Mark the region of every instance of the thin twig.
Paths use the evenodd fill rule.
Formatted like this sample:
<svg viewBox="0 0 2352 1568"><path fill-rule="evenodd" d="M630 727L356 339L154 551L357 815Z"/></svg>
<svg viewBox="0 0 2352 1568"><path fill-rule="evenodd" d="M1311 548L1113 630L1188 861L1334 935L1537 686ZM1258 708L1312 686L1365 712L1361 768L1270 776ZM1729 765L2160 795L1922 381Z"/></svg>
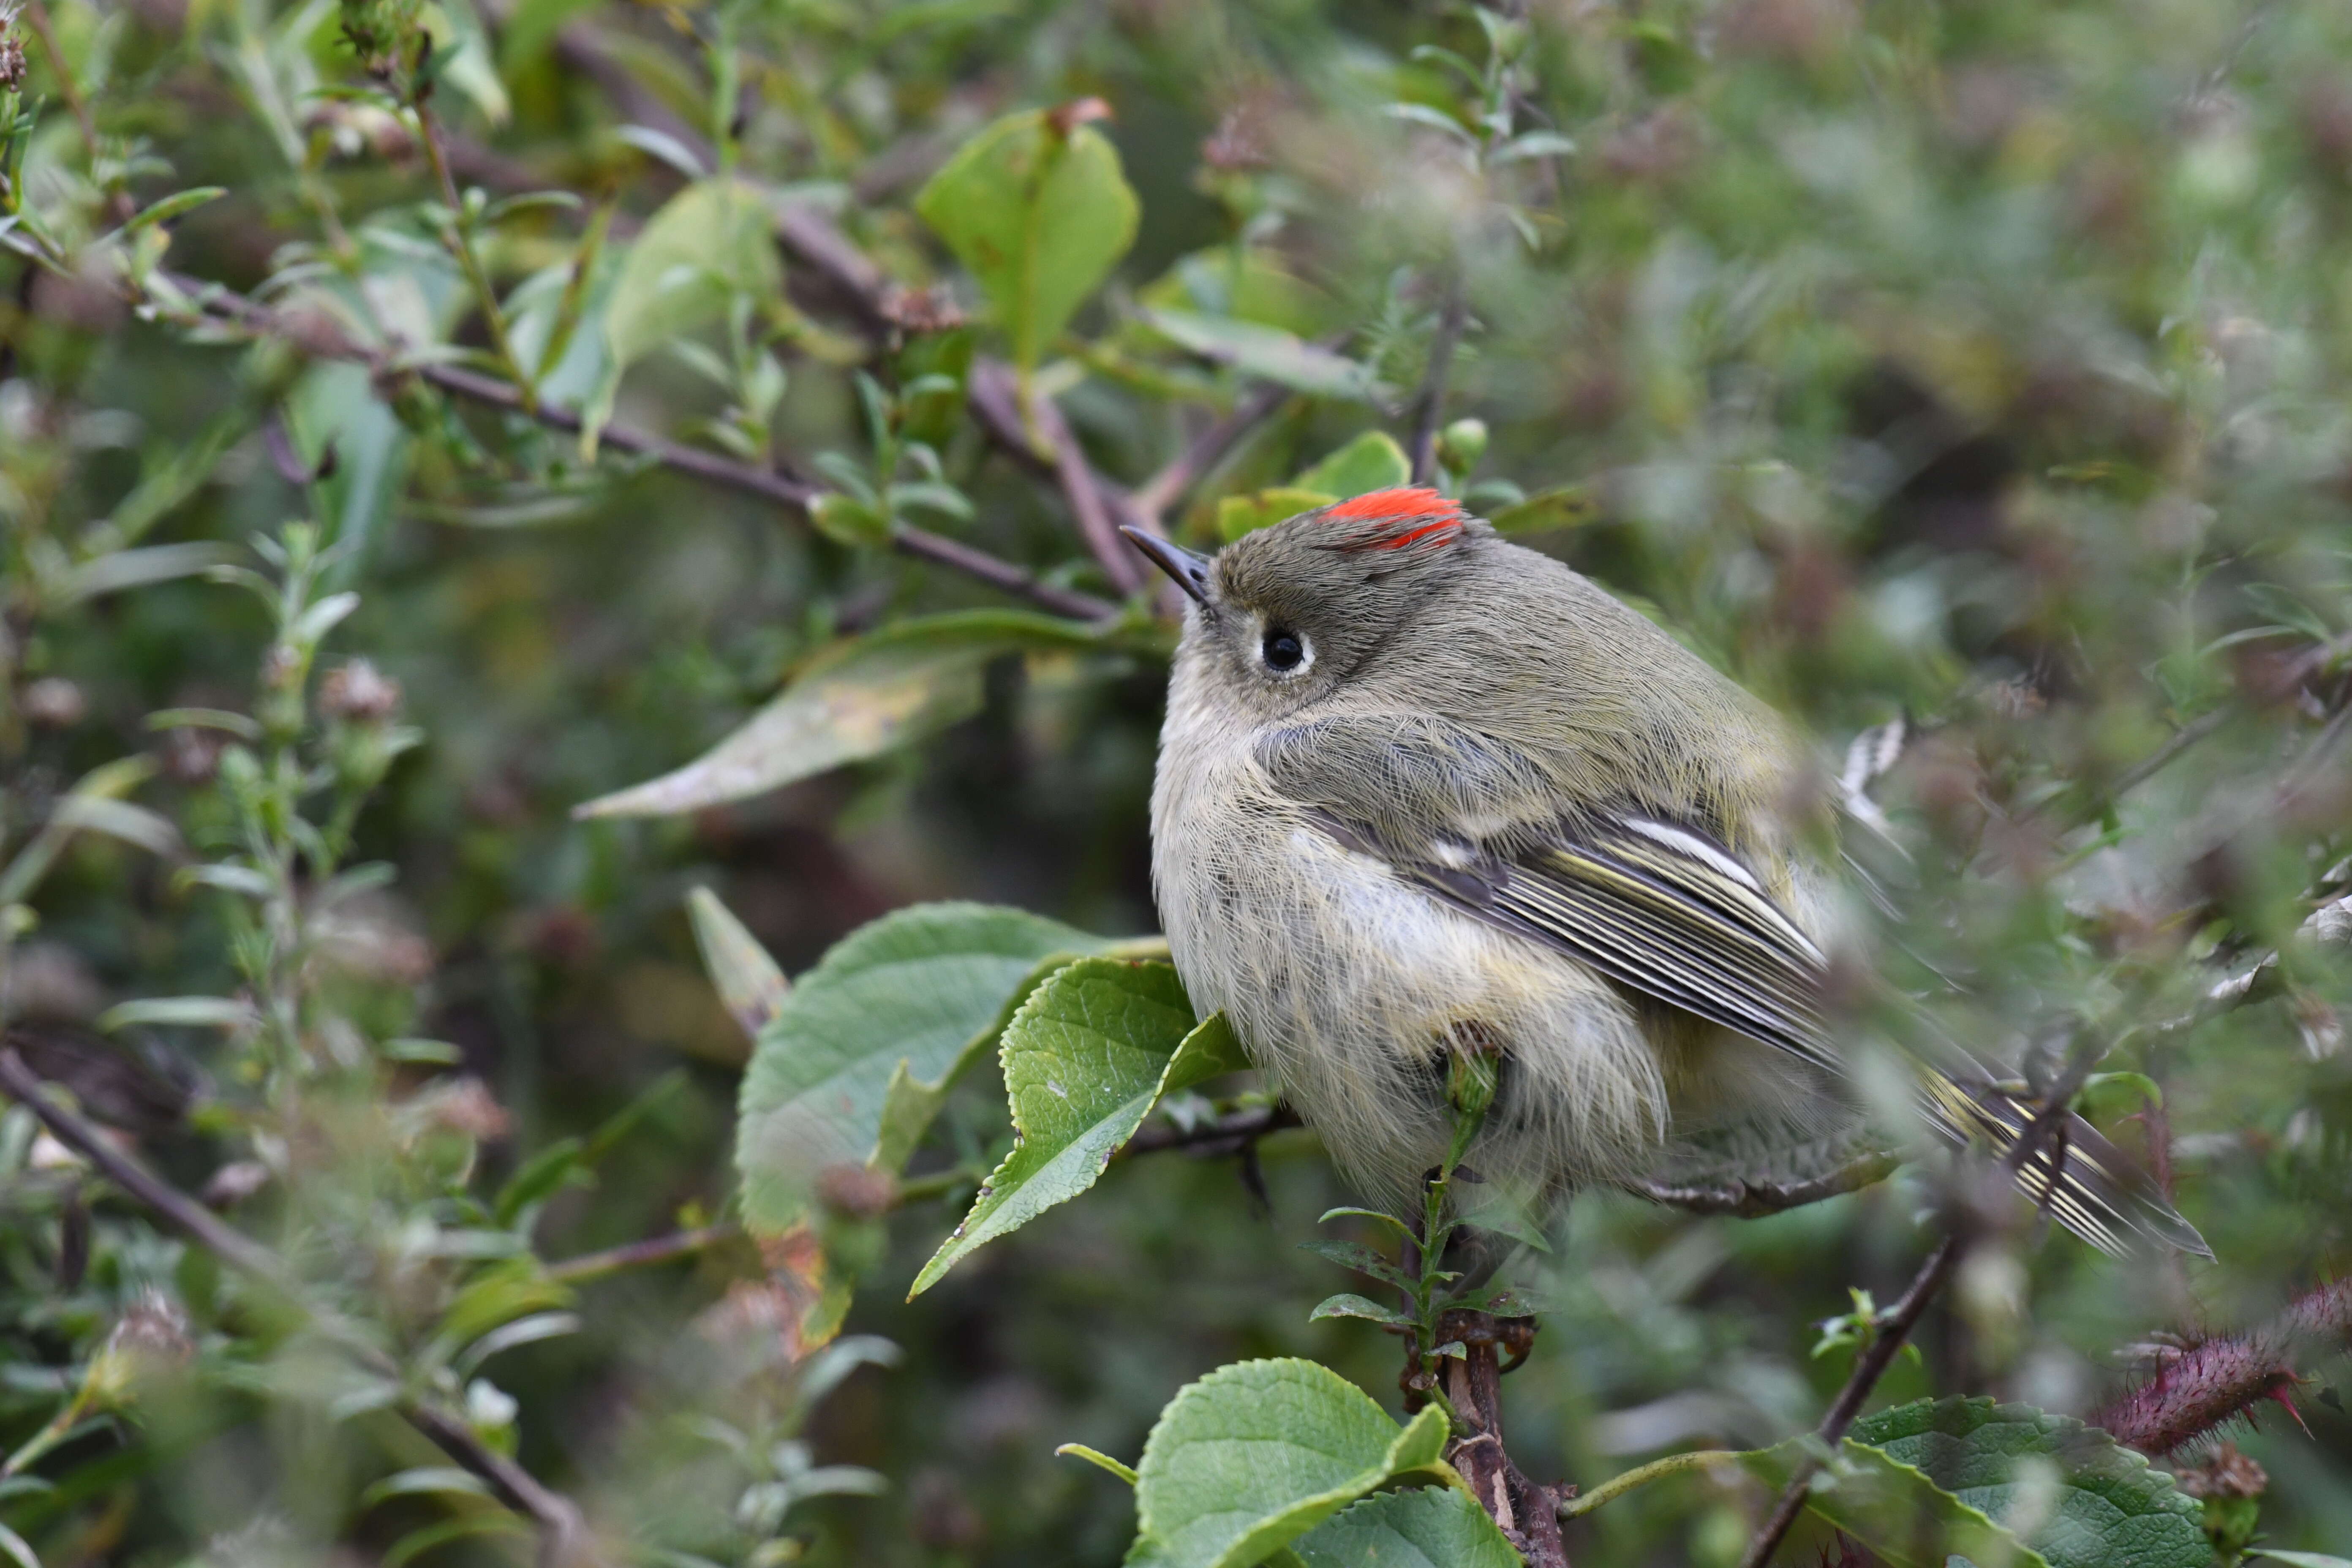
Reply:
<svg viewBox="0 0 2352 1568"><path fill-rule="evenodd" d="M540 405L533 385L514 348L502 306L475 245L475 234L444 150L441 131L429 105L429 88L415 93L410 105L418 123L422 144L448 214L445 245L452 251L473 292L493 347L514 386L522 412L536 417Z"/></svg>
<svg viewBox="0 0 2352 1568"><path fill-rule="evenodd" d="M1301 1119L1287 1104L1278 1103L1271 1106L1250 1108L1186 1128L1166 1121L1141 1129L1118 1152L1121 1158L1161 1152L1181 1151L1205 1156L1231 1153L1273 1132L1303 1125Z"/></svg>
<svg viewBox="0 0 2352 1568"><path fill-rule="evenodd" d="M1145 587L1147 566L1118 531L1095 475L1061 410L1050 396L1033 395L1024 413L1045 446L1055 476L1076 521L1079 535L1118 592L1129 596ZM992 363L973 366L974 384L983 375L1010 377L1010 373ZM1007 386L1003 394L1017 398L1019 393Z"/></svg>
<svg viewBox="0 0 2352 1568"><path fill-rule="evenodd" d="M59 1142L78 1152L123 1192L233 1268L271 1288L373 1373L397 1379L398 1366L337 1316L306 1301L300 1284L274 1252L235 1229L111 1143L97 1129L48 1096L41 1080L13 1048L0 1047L0 1089L26 1108ZM541 1531L541 1563L548 1568L585 1568L598 1560L581 1512L569 1498L542 1485L509 1458L487 1446L467 1424L433 1407L410 1399L398 1406L401 1415L461 1466L485 1481L502 1500L536 1521Z"/></svg>
<svg viewBox="0 0 2352 1568"><path fill-rule="evenodd" d="M1958 1258L1960 1247L1956 1235L1947 1235L1930 1254L1895 1308L1879 1323L1876 1335L1859 1358L1851 1375L1815 1433L1822 1447L1834 1451L1878 1381L1890 1365L1929 1304L1948 1280ZM1773 1511L1742 1559L1742 1568L1764 1568L1804 1506L1820 1462L1811 1456L1801 1459Z"/></svg>
<svg viewBox="0 0 2352 1568"><path fill-rule="evenodd" d="M1892 1174L1902 1163L1900 1156L1886 1151L1873 1151L1857 1156L1821 1175L1805 1180L1783 1183L1733 1179L1721 1184L1669 1184L1645 1179L1622 1183L1622 1189L1650 1201L1700 1214L1757 1217L1817 1203L1874 1184Z"/></svg>
<svg viewBox="0 0 2352 1568"><path fill-rule="evenodd" d="M1290 389L1275 382L1258 384L1244 394L1231 411L1204 428L1171 460L1130 493L1129 501L1135 510L1156 522L1162 521L1193 484L1223 460L1229 451L1289 400Z"/></svg>
<svg viewBox="0 0 2352 1568"><path fill-rule="evenodd" d="M1466 317L1466 302L1458 271L1451 277L1417 403L1416 418L1410 450L1412 480L1416 485L1427 484L1434 474L1437 440L1442 422L1446 384L1454 356Z"/></svg>
<svg viewBox="0 0 2352 1568"><path fill-rule="evenodd" d="M2151 753L2125 771L2106 790L2104 799L2117 799L2148 779L2182 753L2212 734L2243 710L2240 703L2231 700L2184 724ZM2275 684L2289 692L2352 653L2352 633L2315 644L2279 670Z"/></svg>
<svg viewBox="0 0 2352 1568"><path fill-rule="evenodd" d="M740 1238L744 1234L740 1226L730 1222L667 1234L569 1258L545 1266L544 1278L563 1284L578 1284L631 1269L652 1267L698 1254Z"/></svg>
<svg viewBox="0 0 2352 1568"><path fill-rule="evenodd" d="M403 367L385 354L352 341L322 317L296 320L217 284L175 273L167 279L210 315L250 332L283 340L313 355L366 364L378 378L411 374L436 388L483 405L522 414L552 429L578 432L579 416L551 405L530 411L516 385L461 366L436 363ZM1018 565L947 536L903 523L894 528L889 542L900 553L945 566L1059 614L1096 620L1116 613L1118 606L1097 596L1049 584ZM652 458L666 468L804 512L822 491L773 470L616 424L601 432L602 444Z"/></svg>

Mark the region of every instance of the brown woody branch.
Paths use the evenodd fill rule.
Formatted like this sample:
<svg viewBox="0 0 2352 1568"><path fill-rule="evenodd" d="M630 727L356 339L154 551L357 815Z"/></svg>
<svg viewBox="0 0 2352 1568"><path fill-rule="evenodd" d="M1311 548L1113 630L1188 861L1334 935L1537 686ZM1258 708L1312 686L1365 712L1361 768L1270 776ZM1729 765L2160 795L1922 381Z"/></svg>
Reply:
<svg viewBox="0 0 2352 1568"><path fill-rule="evenodd" d="M26 1108L58 1142L80 1154L114 1184L164 1222L233 1268L273 1289L373 1373L397 1379L397 1365L340 1317L307 1303L299 1282L273 1251L230 1226L109 1141L94 1127L51 1098L41 1080L13 1048L0 1047L0 1089ZM544 1486L514 1460L486 1445L466 1422L411 1397L397 1405L400 1415L462 1467L487 1483L502 1502L534 1521L541 1531L542 1568L590 1568L601 1561L580 1510L569 1497Z"/></svg>
<svg viewBox="0 0 2352 1568"><path fill-rule="evenodd" d="M1719 1184L1672 1184L1642 1179L1622 1184L1624 1190L1653 1202L1700 1214L1757 1217L1811 1205L1874 1184L1892 1174L1903 1162L1890 1152L1874 1151L1856 1157L1819 1176L1801 1181L1780 1183L1734 1179Z"/></svg>
<svg viewBox="0 0 2352 1568"><path fill-rule="evenodd" d="M1244 393L1229 413L1209 425L1164 467L1131 492L1129 502L1136 512L1156 523L1160 522L1195 482L1217 465L1232 448L1284 405L1290 395L1289 389L1277 383L1260 383Z"/></svg>

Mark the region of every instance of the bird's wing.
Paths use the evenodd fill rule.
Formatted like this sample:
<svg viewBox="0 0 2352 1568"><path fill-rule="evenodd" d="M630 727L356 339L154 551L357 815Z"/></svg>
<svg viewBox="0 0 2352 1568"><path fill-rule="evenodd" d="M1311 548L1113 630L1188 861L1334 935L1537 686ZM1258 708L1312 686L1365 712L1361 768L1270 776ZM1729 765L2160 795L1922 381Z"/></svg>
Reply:
<svg viewBox="0 0 2352 1568"><path fill-rule="evenodd" d="M1257 748L1258 760L1279 788L1315 807L1318 821L1339 841L1387 860L1399 875L1469 913L1554 947L1622 986L1777 1047L1839 1077L1845 1073L1820 1016L1826 959L1739 856L1702 826L1633 809L1564 813L1540 788L1538 769L1495 741L1417 718L1411 721L1324 721L1271 733ZM2068 1117L2062 1137L2047 1138L2016 1174L2021 1188L2080 1237L2114 1254L2133 1231L2202 1254L2206 1244L2126 1157L2081 1118ZM1955 1075L1924 1071L1919 1107L1940 1134L2011 1155L2032 1123L2032 1109L1977 1071Z"/></svg>
<svg viewBox="0 0 2352 1568"><path fill-rule="evenodd" d="M1817 1007L1825 959L1738 857L1703 828L1643 813L1598 810L1567 814L1539 764L1501 742L1424 715L1327 719L1271 732L1256 747L1259 763L1284 793L1312 804L1333 836L1387 859L1402 876L1486 920L1559 947L1618 984L1777 1047L1835 1072L1840 1064L1826 1047Z"/></svg>

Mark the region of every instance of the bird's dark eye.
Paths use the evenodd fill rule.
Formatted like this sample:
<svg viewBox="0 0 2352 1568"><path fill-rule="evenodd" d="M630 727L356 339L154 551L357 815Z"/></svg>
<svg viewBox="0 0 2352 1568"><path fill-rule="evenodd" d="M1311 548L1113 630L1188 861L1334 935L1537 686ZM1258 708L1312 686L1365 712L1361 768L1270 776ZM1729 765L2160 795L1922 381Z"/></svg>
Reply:
<svg viewBox="0 0 2352 1568"><path fill-rule="evenodd" d="M1279 672L1285 672L1297 668L1306 658L1304 644L1297 635L1286 630L1275 629L1266 634L1262 646L1262 658L1268 668Z"/></svg>

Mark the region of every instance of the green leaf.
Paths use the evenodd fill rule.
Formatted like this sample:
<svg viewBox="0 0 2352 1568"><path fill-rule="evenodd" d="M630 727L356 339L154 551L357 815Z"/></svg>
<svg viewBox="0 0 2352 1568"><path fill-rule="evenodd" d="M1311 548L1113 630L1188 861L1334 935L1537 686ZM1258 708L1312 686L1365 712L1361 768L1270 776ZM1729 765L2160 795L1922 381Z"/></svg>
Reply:
<svg viewBox="0 0 2352 1568"><path fill-rule="evenodd" d="M1162 335L1194 354L1312 395L1357 402L1373 401L1381 390L1369 368L1344 356L1309 343L1291 332L1256 323L1176 310L1144 310L1142 318Z"/></svg>
<svg viewBox="0 0 2352 1568"><path fill-rule="evenodd" d="M558 1140L525 1163L500 1190L494 1204L494 1215L500 1226L513 1226L526 1210L550 1197L572 1178L574 1172L582 1167L584 1145L580 1139L575 1137Z"/></svg>
<svg viewBox="0 0 2352 1568"><path fill-rule="evenodd" d="M1398 443L1383 430L1366 430L1290 480L1290 489L1319 492L1344 499L1411 483L1411 459Z"/></svg>
<svg viewBox="0 0 2352 1568"><path fill-rule="evenodd" d="M1327 1298L1309 1313L1309 1321L1333 1318L1351 1318L1366 1320L1391 1327L1412 1327L1416 1320L1407 1314L1381 1305L1359 1294L1342 1293Z"/></svg>
<svg viewBox="0 0 2352 1568"><path fill-rule="evenodd" d="M1401 1430L1367 1394L1328 1369L1302 1359L1254 1361L1223 1367L1181 1391L1162 1413L1147 1441L1137 1479L1139 1534L1126 1562L1168 1568L1251 1568L1376 1488L1417 1479L1460 1483L1440 1458L1449 1433L1444 1415L1433 1404Z"/></svg>
<svg viewBox="0 0 2352 1568"><path fill-rule="evenodd" d="M1943 1568L1948 1557L2022 1568L2210 1568L2213 1552L2201 1526L2201 1509L2139 1456L2080 1421L1987 1398L1915 1401L1859 1420L1807 1499L1811 1510L1898 1568ZM1801 1438L1738 1458L1751 1469L1775 1486L1786 1484L1811 1442Z"/></svg>
<svg viewBox="0 0 2352 1568"><path fill-rule="evenodd" d="M2352 1568L2352 1559L2323 1553L2256 1548L2246 1554L2251 1558L2264 1558L2286 1563L2292 1568Z"/></svg>
<svg viewBox="0 0 2352 1568"><path fill-rule="evenodd" d="M782 275L772 235L772 219L758 191L741 182L722 176L695 182L663 205L628 248L604 314L604 331L608 357L604 374L583 414L582 451L593 455L597 433L609 419L621 377L630 364L669 342L721 318L739 295L763 300L778 293Z"/></svg>
<svg viewBox="0 0 2352 1568"><path fill-rule="evenodd" d="M1139 207L1111 143L1089 125L1066 126L1066 115L1033 110L1003 118L969 142L930 178L915 200L916 211L937 231L984 289L1017 365L1034 367L1134 240Z"/></svg>
<svg viewBox="0 0 2352 1568"><path fill-rule="evenodd" d="M249 1004L226 997L194 995L136 1000L119 1004L101 1014L96 1021L98 1029L108 1033L138 1025L214 1027L236 1030L252 1026L257 1020Z"/></svg>
<svg viewBox="0 0 2352 1568"><path fill-rule="evenodd" d="M903 621L836 646L814 658L779 696L698 759L667 774L574 808L578 817L678 815L760 794L910 742L979 710L985 664L1007 653L1034 649L1082 649L1106 646L1102 634L1073 622L1016 610L978 610Z"/></svg>
<svg viewBox="0 0 2352 1568"><path fill-rule="evenodd" d="M728 1013L754 1041L781 1009L791 984L775 961L710 890L698 887L688 895L688 910L703 963Z"/></svg>
<svg viewBox="0 0 2352 1568"><path fill-rule="evenodd" d="M1293 1549L1305 1568L1520 1568L1521 1559L1480 1506L1465 1492L1444 1487L1379 1494L1358 1501L1298 1540Z"/></svg>
<svg viewBox="0 0 2352 1568"><path fill-rule="evenodd" d="M1317 1239L1299 1244L1300 1249L1311 1252L1342 1267L1390 1284L1409 1288L1414 1282L1395 1261L1360 1243L1340 1240Z"/></svg>
<svg viewBox="0 0 2352 1568"><path fill-rule="evenodd" d="M1251 494L1222 497L1218 504L1217 525L1221 536L1227 543L1253 531L1336 501L1340 497L1328 493L1278 486Z"/></svg>
<svg viewBox="0 0 2352 1568"><path fill-rule="evenodd" d="M155 225L169 222L226 194L226 188L220 186L203 186L179 191L158 200L142 210L122 225L115 237L127 237Z"/></svg>
<svg viewBox="0 0 2352 1568"><path fill-rule="evenodd" d="M1018 910L945 902L900 910L851 933L796 984L755 1046L740 1092L737 1159L743 1176L745 1222L761 1234L781 1233L801 1215L817 1173L830 1164L867 1162L877 1153L890 1084L901 1072L926 1088L941 1089L992 1042L1044 967L1104 949L1106 941Z"/></svg>
<svg viewBox="0 0 2352 1568"><path fill-rule="evenodd" d="M1854 1538L1895 1568L1944 1568L1948 1557L2009 1568L2052 1568L2040 1555L2024 1547L1993 1518L1934 1484L1916 1468L1896 1461L1880 1450L1848 1438L1827 1467L1814 1477L1806 1501L1811 1510ZM1816 1443L1810 1435L1740 1457L1744 1465L1776 1489L1784 1487Z"/></svg>
<svg viewBox="0 0 2352 1568"><path fill-rule="evenodd" d="M392 1497L446 1494L490 1497L489 1486L470 1472L455 1467L423 1467L402 1470L372 1483L361 1493L356 1506L362 1512Z"/></svg>
<svg viewBox="0 0 2352 1568"><path fill-rule="evenodd" d="M235 552L223 545L208 542L189 542L141 547L111 552L74 566L47 588L55 605L60 607L129 588L194 575L235 558ZM201 482L201 476L187 485L179 500Z"/></svg>
<svg viewBox="0 0 2352 1568"><path fill-rule="evenodd" d="M1162 1096L1249 1065L1220 1015L1200 1024L1172 965L1092 957L1054 973L1022 1005L1004 1031L1000 1054L1017 1139L1014 1147L982 1188L967 1217L917 1275L909 1297L924 1292L968 1253L1088 1189Z"/></svg>
<svg viewBox="0 0 2352 1568"><path fill-rule="evenodd" d="M1137 1483L1137 1472L1120 1461L1086 1445L1071 1443L1059 1446L1055 1451L1057 1457L1076 1458L1121 1479L1131 1488Z"/></svg>
<svg viewBox="0 0 2352 1568"><path fill-rule="evenodd" d="M1895 1464L1908 1467L1970 1508L2004 1521L2030 1514L2043 1521L2028 1531L2027 1545L2054 1568L2108 1568L2126 1562L2137 1568L2208 1568L2212 1557L2198 1502L2177 1489L2169 1477L2094 1426L2021 1405L1999 1405L1989 1399L1955 1398L1906 1404L1864 1418L1852 1428L1847 1443L1874 1448ZM2053 1500L2031 1495L2047 1476L2060 1488Z"/></svg>
<svg viewBox="0 0 2352 1568"><path fill-rule="evenodd" d="M1598 512L1598 505L1585 487L1565 486L1542 490L1516 504L1496 511L1488 521L1503 535L1521 534L1575 526L1591 520Z"/></svg>

